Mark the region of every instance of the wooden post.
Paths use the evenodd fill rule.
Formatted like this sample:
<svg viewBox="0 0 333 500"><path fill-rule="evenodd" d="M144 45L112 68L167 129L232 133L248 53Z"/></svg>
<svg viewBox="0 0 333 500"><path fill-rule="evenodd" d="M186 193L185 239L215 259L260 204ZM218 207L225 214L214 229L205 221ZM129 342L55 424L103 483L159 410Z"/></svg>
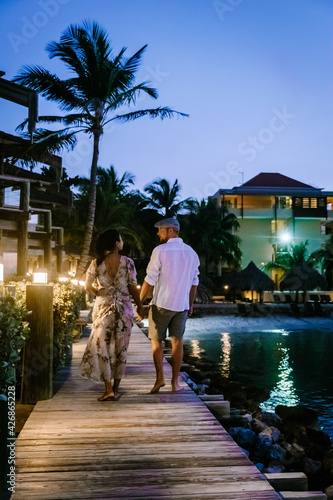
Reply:
<svg viewBox="0 0 333 500"><path fill-rule="evenodd" d="M51 211L48 211L44 213L44 230L47 234L47 236L44 243L44 266L48 271L49 274L51 274L52 268L52 249L51 245L52 237L52 216Z"/></svg>
<svg viewBox="0 0 333 500"><path fill-rule="evenodd" d="M28 223L29 215L30 193L30 183L22 183L21 187L20 200L20 210L26 211L26 219L18 222L18 232L17 255L17 275L20 276L25 277L27 273L27 261L28 239Z"/></svg>
<svg viewBox="0 0 333 500"><path fill-rule="evenodd" d="M58 227L60 228L57 228L57 251L56 249L57 255L57 273L61 274L63 271L63 256L64 236L64 230L62 227Z"/></svg>
<svg viewBox="0 0 333 500"><path fill-rule="evenodd" d="M28 311L32 311L28 318L31 331L25 345L24 352L21 401L25 404L33 404L40 400L50 399L53 395L53 285L46 285L33 284L26 286L26 304Z"/></svg>

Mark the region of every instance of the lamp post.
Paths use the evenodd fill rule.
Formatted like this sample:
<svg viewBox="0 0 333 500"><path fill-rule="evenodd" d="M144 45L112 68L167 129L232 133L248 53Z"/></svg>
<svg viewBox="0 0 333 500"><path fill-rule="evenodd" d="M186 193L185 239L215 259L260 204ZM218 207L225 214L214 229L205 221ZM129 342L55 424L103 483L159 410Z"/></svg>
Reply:
<svg viewBox="0 0 333 500"><path fill-rule="evenodd" d="M40 400L50 399L53 395L53 286L47 283L47 273L43 270L37 269L33 276L33 283L26 286L26 306L29 312L29 317L30 335L25 344L23 363L21 399L22 403L33 404Z"/></svg>

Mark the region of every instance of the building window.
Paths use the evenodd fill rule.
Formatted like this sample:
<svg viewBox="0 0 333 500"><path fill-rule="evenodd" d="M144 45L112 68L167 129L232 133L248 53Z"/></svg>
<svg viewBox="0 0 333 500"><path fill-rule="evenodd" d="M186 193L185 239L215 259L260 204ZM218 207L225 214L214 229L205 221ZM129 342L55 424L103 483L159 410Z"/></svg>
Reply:
<svg viewBox="0 0 333 500"><path fill-rule="evenodd" d="M281 220L272 220L271 223L271 234L274 235L280 235L284 232L286 228L286 224L285 221Z"/></svg>
<svg viewBox="0 0 333 500"><path fill-rule="evenodd" d="M323 208L325 207L326 203L326 199L324 198L318 198L318 207Z"/></svg>
<svg viewBox="0 0 333 500"><path fill-rule="evenodd" d="M278 207L282 209L287 209L291 208L291 198L288 196L280 196L278 199Z"/></svg>
<svg viewBox="0 0 333 500"><path fill-rule="evenodd" d="M302 201L302 208L310 208L310 199L308 198L303 198Z"/></svg>
<svg viewBox="0 0 333 500"><path fill-rule="evenodd" d="M311 198L310 201L310 208L316 209L317 207L317 198Z"/></svg>
<svg viewBox="0 0 333 500"><path fill-rule="evenodd" d="M296 197L295 200L295 207L301 207L302 205L302 199L298 197Z"/></svg>

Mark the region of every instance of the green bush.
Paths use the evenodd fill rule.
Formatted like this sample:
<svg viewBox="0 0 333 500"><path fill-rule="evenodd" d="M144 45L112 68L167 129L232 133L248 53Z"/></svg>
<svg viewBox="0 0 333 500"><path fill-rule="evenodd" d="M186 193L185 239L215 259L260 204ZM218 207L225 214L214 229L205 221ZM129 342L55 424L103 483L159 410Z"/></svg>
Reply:
<svg viewBox="0 0 333 500"><path fill-rule="evenodd" d="M29 335L30 329L24 318L27 312L23 304L12 297L8 295L0 296L0 386L0 399L6 399L7 387L16 384L16 369L20 356L20 352L24 345L26 339Z"/></svg>
<svg viewBox="0 0 333 500"><path fill-rule="evenodd" d="M65 363L66 355L76 333L76 320L79 316L81 309L85 308L85 294L81 287L67 283L55 283L53 291L53 309L54 331L54 357L53 362L54 374Z"/></svg>
<svg viewBox="0 0 333 500"><path fill-rule="evenodd" d="M53 369L55 374L60 367L64 365L67 353L76 333L76 320L79 316L80 310L86 308L85 299L85 294L82 288L69 282L63 283L53 283L53 312L54 334L54 350ZM16 296L25 304L26 296L26 285L31 283L28 279L11 281L10 284L16 286Z"/></svg>

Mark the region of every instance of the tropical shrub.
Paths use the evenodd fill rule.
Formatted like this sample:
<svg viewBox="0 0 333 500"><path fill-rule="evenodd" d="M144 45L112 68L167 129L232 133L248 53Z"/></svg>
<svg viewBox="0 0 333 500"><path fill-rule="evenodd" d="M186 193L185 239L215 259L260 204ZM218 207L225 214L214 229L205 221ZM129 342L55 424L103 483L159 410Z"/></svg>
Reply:
<svg viewBox="0 0 333 500"><path fill-rule="evenodd" d="M0 399L6 399L7 389L8 386L15 386L16 382L16 368L20 359L20 353L29 334L30 330L25 318L27 312L23 304L12 297L8 295L0 296L0 382Z"/></svg>
<svg viewBox="0 0 333 500"><path fill-rule="evenodd" d="M79 316L81 309L85 308L85 296L82 288L76 285L69 283L54 283L53 296L54 345L53 368L55 373L65 363L66 355L76 333L76 321Z"/></svg>

